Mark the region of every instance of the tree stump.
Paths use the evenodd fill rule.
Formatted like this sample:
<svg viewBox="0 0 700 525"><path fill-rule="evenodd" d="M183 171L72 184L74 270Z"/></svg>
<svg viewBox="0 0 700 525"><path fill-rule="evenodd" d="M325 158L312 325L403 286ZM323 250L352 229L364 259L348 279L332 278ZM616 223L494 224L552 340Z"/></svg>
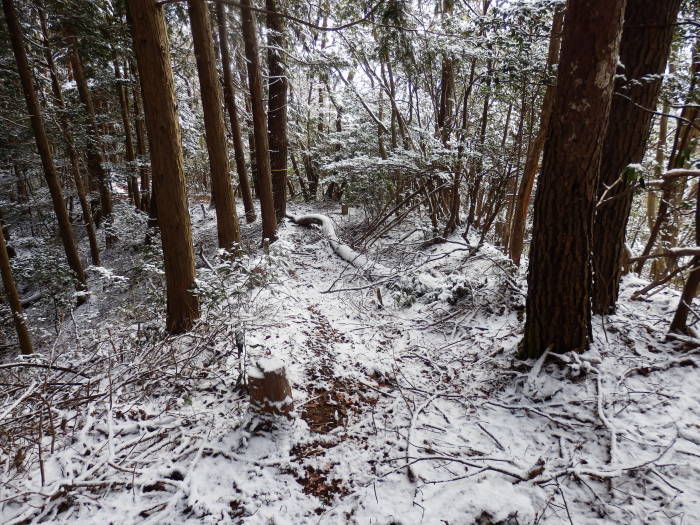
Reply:
<svg viewBox="0 0 700 525"><path fill-rule="evenodd" d="M284 363L276 358L268 358L260 360L248 370L250 403L255 407L263 412L275 415L283 415L290 418L290 413L293 408L293 402L291 389L285 371Z"/></svg>
<svg viewBox="0 0 700 525"><path fill-rule="evenodd" d="M341 214L344 215L348 215L349 213L349 209L348 204L344 203L342 204L341 205Z"/></svg>

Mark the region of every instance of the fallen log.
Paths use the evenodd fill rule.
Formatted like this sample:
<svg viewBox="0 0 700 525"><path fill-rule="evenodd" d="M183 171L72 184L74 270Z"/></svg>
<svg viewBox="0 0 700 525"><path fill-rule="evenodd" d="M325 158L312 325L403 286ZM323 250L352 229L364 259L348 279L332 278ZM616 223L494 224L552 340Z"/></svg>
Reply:
<svg viewBox="0 0 700 525"><path fill-rule="evenodd" d="M340 241L336 233L334 225L330 218L321 214L310 214L299 216L286 216L294 223L301 226L309 226L314 225L319 226L321 231L327 239L334 252L341 258L356 268L360 269L369 278L373 280L386 278L392 276L393 272L388 268L370 259L366 256L356 251Z"/></svg>

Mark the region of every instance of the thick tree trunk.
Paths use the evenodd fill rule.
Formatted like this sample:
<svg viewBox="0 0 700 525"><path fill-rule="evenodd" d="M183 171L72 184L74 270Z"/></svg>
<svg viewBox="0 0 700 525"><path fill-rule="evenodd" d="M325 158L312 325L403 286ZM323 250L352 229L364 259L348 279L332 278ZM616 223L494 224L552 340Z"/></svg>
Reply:
<svg viewBox="0 0 700 525"><path fill-rule="evenodd" d="M66 145L66 150L70 163L72 176L75 184L88 237L92 264L96 266L101 266L99 250L94 222L88 196L87 186L80 172L79 160L73 139L72 130L65 111L65 105L51 49L49 45L48 31L44 12L40 8L39 12L40 22L44 39L44 55L51 80L52 93L56 104L61 110L59 117L59 122Z"/></svg>
<svg viewBox="0 0 700 525"><path fill-rule="evenodd" d="M32 343L27 326L21 302L16 287L12 273L10 261L6 244L5 237L0 230L0 270L5 291L6 296L11 310L20 348L21 354L29 354L33 353Z"/></svg>
<svg viewBox="0 0 700 525"><path fill-rule="evenodd" d="M151 158L153 182L153 200L157 202L158 220L160 228L163 251L167 293L167 328L172 334L189 330L199 315L199 301L193 291L195 287L195 267L192 246L190 220L186 196L183 155L167 33L162 7L149 0L128 0L133 42L138 65Z"/></svg>
<svg viewBox="0 0 700 525"><path fill-rule="evenodd" d="M219 247L231 251L235 245L240 243L240 233L229 172L229 167L221 91L216 66L208 7L205 0L188 0L188 8L198 72L204 117L206 139L211 175L212 190L216 209L218 239Z"/></svg>
<svg viewBox="0 0 700 525"><path fill-rule="evenodd" d="M60 235L68 263L80 284L79 289L85 289L86 278L77 249L71 224L68 215L61 187L53 161L51 150L35 88L34 81L27 57L20 25L13 0L2 0L4 13L17 66L38 151L41 158L44 174L51 197L59 228Z"/></svg>
<svg viewBox="0 0 700 525"><path fill-rule="evenodd" d="M509 243L509 254L516 267L520 264L523 249L528 209L538 167L548 130L550 118L557 86L549 81L545 92L540 115L540 124L538 134L528 150L523 176L520 183L511 229ZM564 17L564 7L559 7L555 12L553 23L550 35L546 71L547 75L558 60Z"/></svg>
<svg viewBox="0 0 700 525"><path fill-rule="evenodd" d="M605 192L605 200L597 209L593 233L593 263L594 279L592 300L594 313L607 314L613 312L618 298L626 229L633 198L631 183L625 180L625 169L629 164L642 162L650 129L652 114L644 108L654 108L668 57L680 0L670 0L663 2L656 0L628 0L620 48L620 61L624 66L624 78L618 78L615 83L615 90L618 95L613 96L608 127L605 137L598 192L599 199Z"/></svg>
<svg viewBox="0 0 700 525"><path fill-rule="evenodd" d="M228 32L226 26L226 9L224 3L216 3L217 13L219 44L221 56L223 75L224 98L230 121L232 134L236 167L239 180L239 187L244 205L246 220L249 224L255 221L256 215L245 160L245 156L235 97L228 38Z"/></svg>
<svg viewBox="0 0 700 525"><path fill-rule="evenodd" d="M106 218L112 217L112 199L108 176L104 167L104 161L99 140L99 132L96 121L96 113L91 93L89 89L81 58L77 49L77 42L75 36L71 34L69 38L71 42L71 47L69 51L71 65L81 101L85 107L91 135L86 152L88 172L93 179L98 184L100 193L101 215Z"/></svg>
<svg viewBox="0 0 700 525"><path fill-rule="evenodd" d="M274 242L277 236L277 222L272 191L269 145L263 97L263 91L262 78L256 28L250 0L241 0L241 23L246 55L253 120L253 124L255 143L255 153L261 209L263 232L263 239L267 238Z"/></svg>
<svg viewBox="0 0 700 525"><path fill-rule="evenodd" d="M592 227L602 149L601 138L607 126L622 28L625 0L569 0L566 13L556 96L544 151L542 171L535 200L533 238L529 261L528 286L525 330L521 353L524 357L536 358L546 351L562 352L587 349L591 339L591 309L590 300L592 281L590 258L592 242Z"/></svg>
<svg viewBox="0 0 700 525"><path fill-rule="evenodd" d="M277 0L266 0L268 36L268 47L267 51L268 61L268 122L270 157L273 197L277 221L282 220L286 213L287 150L287 102L288 90L285 59L283 54L286 49L286 42L283 18L277 12L279 8Z"/></svg>
<svg viewBox="0 0 700 525"><path fill-rule="evenodd" d="M115 75L117 82L117 92L120 105L122 122L124 130L125 140L125 147L130 195L132 202L137 209L141 209L141 194L137 178L135 172L136 168L135 163L136 158L135 153L132 136L132 129L130 115L130 110L125 81L123 76L117 59L114 59L114 65Z"/></svg>

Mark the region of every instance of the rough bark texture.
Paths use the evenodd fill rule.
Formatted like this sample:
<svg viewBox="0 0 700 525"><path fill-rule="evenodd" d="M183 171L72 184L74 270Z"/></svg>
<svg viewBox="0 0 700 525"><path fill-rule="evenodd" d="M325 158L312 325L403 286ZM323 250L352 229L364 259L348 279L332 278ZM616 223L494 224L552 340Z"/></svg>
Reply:
<svg viewBox="0 0 700 525"><path fill-rule="evenodd" d="M277 221L281 221L286 213L287 152L287 107L288 85L286 67L283 52L286 48L283 18L278 13L278 2L274 0L266 0L268 36L268 47L267 51L268 59L268 122L271 174L274 205Z"/></svg>
<svg viewBox="0 0 700 525"><path fill-rule="evenodd" d="M547 349L560 352L587 348L591 338L591 270L590 259L593 215L602 150L602 140L607 125L619 48L625 0L570 0L567 6L556 95L544 152L542 172L535 199L533 239L530 255L525 331L521 355L532 358L538 357Z"/></svg>
<svg viewBox="0 0 700 525"><path fill-rule="evenodd" d="M108 177L103 165L103 158L99 138L99 132L96 121L96 114L92 97L83 68L82 61L77 49L77 43L75 37L71 35L70 61L81 101L85 107L91 135L86 152L88 172L93 179L99 185L100 197L100 202L102 209L102 216L109 218L112 214L112 200Z"/></svg>
<svg viewBox="0 0 700 525"><path fill-rule="evenodd" d="M59 228L60 235L68 263L79 282L81 290L85 288L86 279L82 264L77 250L73 232L69 219L61 187L54 164L41 110L35 89L33 76L28 62L21 29L14 4L14 0L3 0L3 9L17 66L38 151L41 158L44 174L51 197Z"/></svg>
<svg viewBox="0 0 700 525"><path fill-rule="evenodd" d="M593 234L593 263L594 279L592 300L594 313L606 314L613 312L618 297L622 266L620 261L624 250L625 234L634 194L623 174L627 165L642 162L650 129L652 114L643 108L655 108L661 81L660 75L664 72L669 53L675 23L681 0L628 0L620 46L620 61L624 67L624 78L617 77L610 113L609 123L605 137L598 192L600 198L608 187L612 187L605 195L605 201L597 209Z"/></svg>
<svg viewBox="0 0 700 525"><path fill-rule="evenodd" d="M250 0L241 0L241 21L246 57L252 110L255 147L255 154L259 194L261 209L263 232L263 238L276 239L277 222L272 191L269 145L263 96L262 78L256 28Z"/></svg>
<svg viewBox="0 0 700 525"><path fill-rule="evenodd" d="M217 218L218 247L231 250L240 242L240 235L229 171L229 167L221 90L217 73L210 19L206 0L188 0L188 8L198 73L204 118L206 139L211 175L211 181Z"/></svg>
<svg viewBox="0 0 700 525"><path fill-rule="evenodd" d="M154 186L153 197L156 202L163 250L167 292L167 328L172 334L188 330L199 316L198 298L192 292L195 286L195 269L191 238L191 229L185 189L184 165L174 86L170 60L170 50L162 8L150 0L128 0L130 14L132 37L138 65L151 158L152 172Z"/></svg>
<svg viewBox="0 0 700 525"><path fill-rule="evenodd" d="M230 121L232 134L236 167L239 180L239 189L244 205L246 219L248 223L254 222L256 217L248 174L245 162L245 156L235 97L227 28L226 27L226 9L224 3L216 3L217 13L219 45L221 56L223 75L224 98Z"/></svg>
<svg viewBox="0 0 700 525"><path fill-rule="evenodd" d="M523 248L526 225L527 213L538 167L540 158L547 133L556 90L556 84L548 83L543 100L540 118L540 125L538 134L528 150L523 176L520 183L509 240L509 252L511 259L516 265L520 264ZM555 13L550 37L547 61L547 73L557 62L561 39L564 17L564 8L560 6Z"/></svg>
<svg viewBox="0 0 700 525"><path fill-rule="evenodd" d="M11 310L20 348L21 354L29 354L33 353L33 349L31 340L24 315L21 302L17 291L12 273L9 257L4 234L0 230L0 271L6 296Z"/></svg>

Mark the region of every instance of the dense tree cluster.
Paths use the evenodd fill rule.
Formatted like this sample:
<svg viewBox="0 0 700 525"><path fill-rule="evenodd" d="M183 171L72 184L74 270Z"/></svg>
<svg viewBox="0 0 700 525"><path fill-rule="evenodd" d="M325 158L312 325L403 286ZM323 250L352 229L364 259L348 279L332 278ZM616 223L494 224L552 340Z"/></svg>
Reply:
<svg viewBox="0 0 700 525"><path fill-rule="evenodd" d="M262 240L275 241L290 199L341 201L365 208L367 229L351 241L359 252L412 213L425 217L428 242L442 242L459 231L476 252L486 241L502 247L517 267L527 254L529 285L522 355L537 358L547 349L557 352L586 348L591 338L591 315L614 312L622 273L632 271L685 290L672 330L688 333L687 320L700 278L696 221L699 51L697 2L688 0L472 0L327 2L164 0L3 0L3 22L0 26L0 133L1 207L9 250L0 244L0 256L7 300L23 351L32 352L20 296L30 282L58 285L68 310L89 294L84 266L105 264L126 232L118 226L127 208L147 241L160 236L167 293L167 329L172 332L187 331L199 315L189 207L206 196L217 216L218 246L234 259L242 247L235 198L242 198L246 222L262 221ZM34 238L27 252L10 262L13 234ZM40 275L37 250L54 255L52 275Z"/></svg>

